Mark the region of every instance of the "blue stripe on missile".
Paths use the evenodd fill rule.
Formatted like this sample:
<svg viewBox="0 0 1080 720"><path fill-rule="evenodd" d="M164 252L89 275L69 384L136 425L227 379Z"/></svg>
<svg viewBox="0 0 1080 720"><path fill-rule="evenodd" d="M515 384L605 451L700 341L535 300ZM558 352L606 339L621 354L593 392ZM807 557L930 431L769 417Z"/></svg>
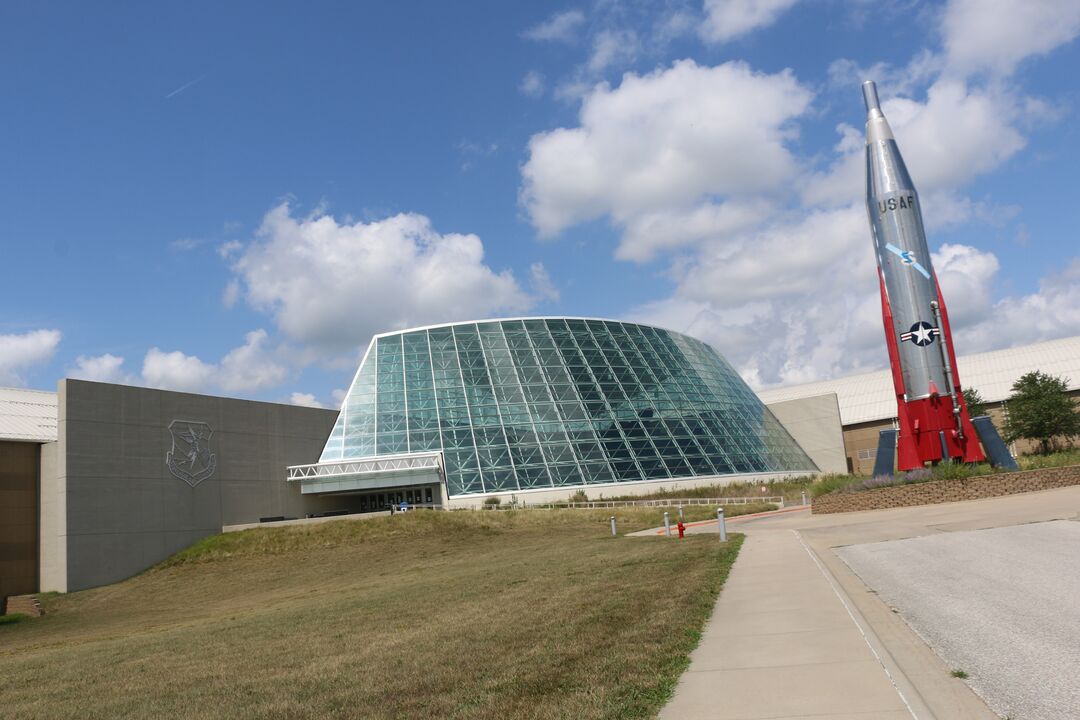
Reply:
<svg viewBox="0 0 1080 720"><path fill-rule="evenodd" d="M913 267L927 279L930 279L930 274L922 265L915 260L914 254L910 251L904 251L889 242L885 248L900 258L902 263Z"/></svg>

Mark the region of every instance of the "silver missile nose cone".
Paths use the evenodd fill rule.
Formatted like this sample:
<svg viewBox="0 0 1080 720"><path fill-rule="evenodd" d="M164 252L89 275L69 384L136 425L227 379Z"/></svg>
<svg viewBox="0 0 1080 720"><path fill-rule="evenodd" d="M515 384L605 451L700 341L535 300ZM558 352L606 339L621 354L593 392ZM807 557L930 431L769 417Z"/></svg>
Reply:
<svg viewBox="0 0 1080 720"><path fill-rule="evenodd" d="M880 105L875 82L867 80L862 85L863 95L867 111L866 130L868 144L872 144L892 140L893 136L891 129L883 114Z"/></svg>
<svg viewBox="0 0 1080 720"><path fill-rule="evenodd" d="M867 112L869 113L874 110L881 111L875 81L867 80L862 85L863 94Z"/></svg>

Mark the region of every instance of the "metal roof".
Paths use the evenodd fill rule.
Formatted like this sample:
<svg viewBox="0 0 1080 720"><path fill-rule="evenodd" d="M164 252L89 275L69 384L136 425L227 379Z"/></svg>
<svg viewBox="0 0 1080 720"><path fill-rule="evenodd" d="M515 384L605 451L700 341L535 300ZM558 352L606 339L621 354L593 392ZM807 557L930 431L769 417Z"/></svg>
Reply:
<svg viewBox="0 0 1080 720"><path fill-rule="evenodd" d="M571 320L592 321L608 323L618 323L648 327L674 332L678 332L662 326L609 318L578 316L546 315L538 316L522 316L490 318L474 320L455 321L433 324L383 332L374 335L373 340L385 337L408 333L454 326L537 320ZM686 333L679 332L682 335Z"/></svg>
<svg viewBox="0 0 1080 720"><path fill-rule="evenodd" d="M961 356L956 359L962 387L975 388L986 402L999 402L1011 396L1011 385L1023 374L1036 370L1067 379L1068 390L1080 390L1080 336L1076 336L1008 349ZM837 395L843 426L893 418L896 414L896 404L890 370L883 370L812 383L763 390L757 393L765 404L833 393Z"/></svg>
<svg viewBox="0 0 1080 720"><path fill-rule="evenodd" d="M0 440L36 442L52 442L57 440L57 393L53 392L15 388L0 388Z"/></svg>

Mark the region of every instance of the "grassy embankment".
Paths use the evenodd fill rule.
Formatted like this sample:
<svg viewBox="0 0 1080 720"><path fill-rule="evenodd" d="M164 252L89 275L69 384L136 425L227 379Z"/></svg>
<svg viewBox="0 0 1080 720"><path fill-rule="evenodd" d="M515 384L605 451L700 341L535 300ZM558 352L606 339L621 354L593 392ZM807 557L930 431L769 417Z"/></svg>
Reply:
<svg viewBox="0 0 1080 720"><path fill-rule="evenodd" d="M812 476L800 476L781 480L772 480L764 482L744 482L693 487L679 487L677 483L671 488L643 495L596 496L588 498L595 500L632 500L698 498L733 498L775 496L783 496L786 503L795 503L800 501L802 491L810 492L810 487L816 483Z"/></svg>
<svg viewBox="0 0 1080 720"><path fill-rule="evenodd" d="M0 692L4 718L406 718L644 718L653 716L667 699L693 648L739 546L739 535L722 547L712 535L693 535L681 541L610 537L606 511L513 511L496 513L415 513L362 521L342 520L319 525L254 530L209 538L134 579L90 591L44 597L46 616L0 627ZM637 508L616 510L620 533L658 525L663 510Z"/></svg>

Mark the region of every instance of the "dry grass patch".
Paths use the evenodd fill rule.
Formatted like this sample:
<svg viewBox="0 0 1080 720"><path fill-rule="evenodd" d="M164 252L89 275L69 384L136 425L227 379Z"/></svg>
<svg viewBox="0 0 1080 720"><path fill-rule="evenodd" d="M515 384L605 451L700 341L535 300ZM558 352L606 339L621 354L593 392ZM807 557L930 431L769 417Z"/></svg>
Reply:
<svg viewBox="0 0 1080 720"><path fill-rule="evenodd" d="M595 500L637 500L660 499L700 498L759 498L765 496L782 496L786 502L795 503L800 501L802 492L808 492L817 480L814 476L807 475L781 479L753 482L741 482L682 488L675 484L669 488L640 495L598 496Z"/></svg>
<svg viewBox="0 0 1080 720"><path fill-rule="evenodd" d="M534 511L486 513L416 513L365 521L344 520L315 526L255 530L210 538L137 578L101 589L45 598L47 616L0 628L0 688L5 718L319 718L641 718L653 716L669 695L694 646L740 543L738 536L722 548L713 536L694 535L680 541L609 537L605 511ZM618 512L621 532L657 525L655 512Z"/></svg>

